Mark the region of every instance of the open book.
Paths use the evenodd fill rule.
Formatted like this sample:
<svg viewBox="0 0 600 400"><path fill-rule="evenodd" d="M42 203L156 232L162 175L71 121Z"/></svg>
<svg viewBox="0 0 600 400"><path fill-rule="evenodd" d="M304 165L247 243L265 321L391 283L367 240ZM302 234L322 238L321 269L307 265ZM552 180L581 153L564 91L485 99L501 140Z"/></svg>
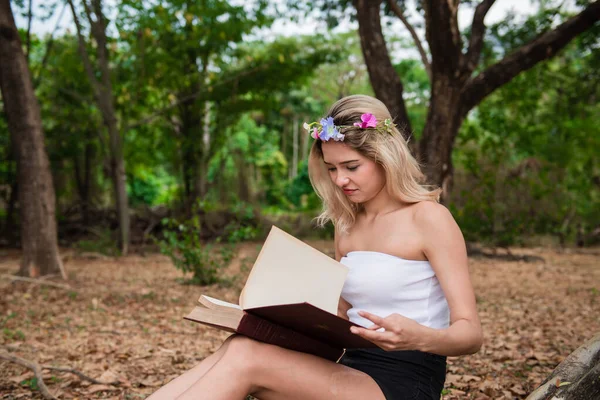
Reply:
<svg viewBox="0 0 600 400"><path fill-rule="evenodd" d="M337 315L338 304L344 282L348 271L347 267L278 228L273 226L255 262L240 296L239 305L226 302L202 295L198 304L185 318L189 320L247 336L257 340L294 350L312 354L335 361L342 355L345 348L377 347L374 344L350 332L350 327L357 325Z"/></svg>

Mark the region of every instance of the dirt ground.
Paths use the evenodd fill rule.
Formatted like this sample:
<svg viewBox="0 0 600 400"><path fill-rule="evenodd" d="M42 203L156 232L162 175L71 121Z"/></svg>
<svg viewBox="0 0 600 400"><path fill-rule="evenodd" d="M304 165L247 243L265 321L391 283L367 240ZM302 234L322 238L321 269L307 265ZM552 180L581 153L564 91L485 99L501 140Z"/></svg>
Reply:
<svg viewBox="0 0 600 400"><path fill-rule="evenodd" d="M77 254L63 249L71 288L59 288L27 282L12 282L8 276L17 270L20 254L16 251L0 250L0 351L45 365L73 368L101 381L119 381L118 385L93 384L69 373L45 370L43 376L51 392L60 399L142 399L216 350L229 334L181 319L193 306L201 293L235 302L259 248L258 244L247 243L241 246L238 258L225 272L228 277L237 277L229 287L202 287L181 285L181 275L164 256L154 254L145 256L136 255L120 258L107 258ZM483 348L477 355L450 358L444 399L522 399L537 386L565 356L600 331L600 250L556 250L545 248L512 249L513 254L528 257L518 261L503 258L471 257L470 265L485 336ZM41 399L33 373L22 366L0 360L0 399ZM312 241L311 245L329 252L333 244L323 241Z"/></svg>

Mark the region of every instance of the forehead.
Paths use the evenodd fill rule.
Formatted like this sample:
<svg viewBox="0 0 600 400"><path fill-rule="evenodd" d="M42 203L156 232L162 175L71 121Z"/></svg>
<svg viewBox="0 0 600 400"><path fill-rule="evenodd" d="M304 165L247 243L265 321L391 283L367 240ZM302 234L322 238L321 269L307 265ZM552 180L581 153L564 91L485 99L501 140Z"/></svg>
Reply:
<svg viewBox="0 0 600 400"><path fill-rule="evenodd" d="M332 164L338 164L346 161L353 160L363 160L366 158L355 150L349 147L342 142L329 141L322 143L322 149L324 162Z"/></svg>

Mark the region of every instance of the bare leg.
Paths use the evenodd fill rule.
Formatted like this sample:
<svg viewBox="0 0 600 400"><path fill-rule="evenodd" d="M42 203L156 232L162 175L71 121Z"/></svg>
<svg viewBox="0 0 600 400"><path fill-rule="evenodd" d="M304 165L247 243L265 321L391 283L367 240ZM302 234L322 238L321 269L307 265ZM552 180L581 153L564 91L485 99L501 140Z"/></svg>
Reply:
<svg viewBox="0 0 600 400"><path fill-rule="evenodd" d="M258 342L242 336L235 336L218 362L207 372L184 392L175 399L180 400L199 400L203 399L220 400L244 399L246 395L251 394L263 400L285 399L290 400L327 400L338 399L351 400L356 399L385 400L381 390L372 378L363 372L311 355L297 352Z"/></svg>
<svg viewBox="0 0 600 400"><path fill-rule="evenodd" d="M219 349L211 355L207 357L194 367L172 380L167 384L152 394L147 400L172 400L184 392L211 369L221 358L224 354L231 340L236 335L233 335L226 339Z"/></svg>

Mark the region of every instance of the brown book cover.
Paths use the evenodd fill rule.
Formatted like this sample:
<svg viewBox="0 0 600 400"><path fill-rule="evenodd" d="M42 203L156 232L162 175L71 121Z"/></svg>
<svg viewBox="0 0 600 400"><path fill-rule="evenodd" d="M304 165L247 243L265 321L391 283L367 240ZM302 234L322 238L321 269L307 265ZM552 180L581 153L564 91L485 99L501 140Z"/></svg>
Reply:
<svg viewBox="0 0 600 400"><path fill-rule="evenodd" d="M351 326L358 326L348 320L327 312L312 305L307 303L301 303L297 304L290 304L271 306L249 309L244 311L256 315L280 325L298 332L334 347L343 348L358 348L377 347L373 343L349 331Z"/></svg>

